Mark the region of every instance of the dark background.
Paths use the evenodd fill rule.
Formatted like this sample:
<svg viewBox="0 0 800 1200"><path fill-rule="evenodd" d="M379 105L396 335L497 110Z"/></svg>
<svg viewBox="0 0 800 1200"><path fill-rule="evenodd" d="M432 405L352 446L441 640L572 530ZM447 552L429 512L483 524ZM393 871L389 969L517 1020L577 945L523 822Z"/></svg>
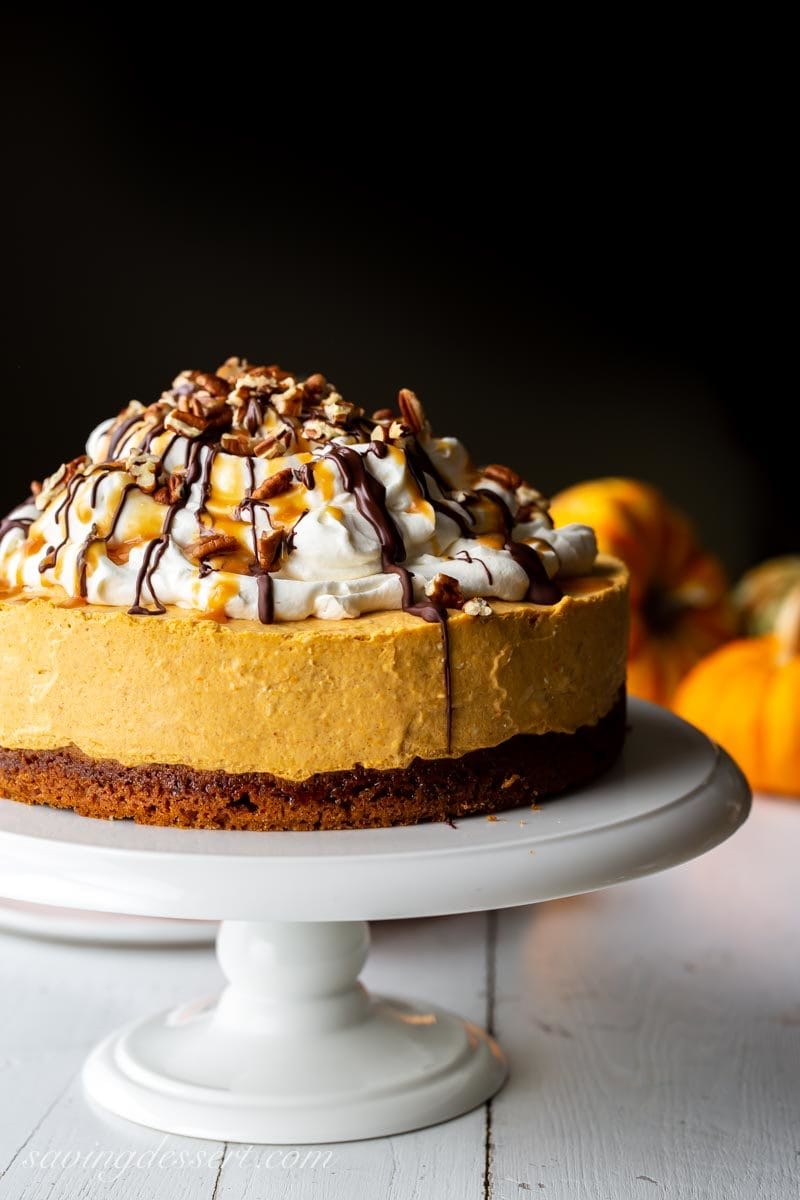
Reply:
<svg viewBox="0 0 800 1200"><path fill-rule="evenodd" d="M348 398L370 409L391 403L400 385L416 389L439 431L460 434L481 461L508 461L545 491L608 472L652 480L688 511L734 573L770 553L797 551L797 386L786 345L795 336L784 289L788 281L780 139L754 106L747 79L716 84L703 65L703 96L691 90L686 62L653 79L651 61L632 79L575 80L547 72L547 49L495 55L490 35L479 30L469 51L355 54L345 63L319 41L289 50L245 29L180 35L168 44L137 28L83 30L17 21L5 43L4 293L6 452L0 499L6 509L27 493L28 482L81 451L86 432L133 397L150 403L182 367L214 367L231 353L329 375Z"/></svg>

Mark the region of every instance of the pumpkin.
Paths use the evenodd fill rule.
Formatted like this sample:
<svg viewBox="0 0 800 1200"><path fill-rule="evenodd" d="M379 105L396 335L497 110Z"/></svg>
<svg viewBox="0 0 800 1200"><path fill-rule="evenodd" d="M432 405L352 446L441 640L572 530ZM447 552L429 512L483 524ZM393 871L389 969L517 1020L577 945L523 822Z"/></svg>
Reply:
<svg viewBox="0 0 800 1200"><path fill-rule="evenodd" d="M769 560L747 572L735 588L733 596L740 632L748 637L774 632L777 614L782 602L790 590L800 582L800 555L788 555Z"/></svg>
<svg viewBox="0 0 800 1200"><path fill-rule="evenodd" d="M734 634L734 625L726 575L718 559L701 548L688 517L668 503L656 487L628 478L603 478L575 485L555 496L550 511L557 525L578 521L594 527L600 551L620 557L630 569L631 625L628 662L628 690L634 695L669 706L680 679L701 659Z"/></svg>
<svg viewBox="0 0 800 1200"><path fill-rule="evenodd" d="M774 633L732 641L698 664L681 684L675 699L675 710L721 744L737 760L755 790L800 796L800 582L785 595L776 618Z"/></svg>

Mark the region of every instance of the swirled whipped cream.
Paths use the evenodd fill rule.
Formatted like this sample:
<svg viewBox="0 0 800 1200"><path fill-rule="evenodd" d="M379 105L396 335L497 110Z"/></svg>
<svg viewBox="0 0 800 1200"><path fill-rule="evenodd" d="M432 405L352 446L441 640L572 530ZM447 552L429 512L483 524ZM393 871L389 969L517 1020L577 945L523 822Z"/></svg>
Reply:
<svg viewBox="0 0 800 1200"><path fill-rule="evenodd" d="M6 593L45 594L58 587L77 603L126 607L133 615L161 614L168 604L222 618L292 621L310 617L340 619L378 610L406 608L423 616L432 608L463 608L477 617L491 613L490 599L554 604L559 599L558 578L589 573L597 553L594 533L582 524L553 528L546 499L506 466L475 467L457 439L434 436L416 395L402 389L395 406L367 414L346 401L321 374L301 380L277 368L230 358L216 373L184 370L154 404L135 402L91 433L85 455L61 466L0 524L0 586Z"/></svg>

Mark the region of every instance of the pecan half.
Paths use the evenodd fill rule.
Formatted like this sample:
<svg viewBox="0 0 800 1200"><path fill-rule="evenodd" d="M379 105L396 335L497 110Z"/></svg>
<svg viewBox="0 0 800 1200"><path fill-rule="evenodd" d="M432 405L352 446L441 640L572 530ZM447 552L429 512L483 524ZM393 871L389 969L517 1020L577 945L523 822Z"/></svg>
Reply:
<svg viewBox="0 0 800 1200"><path fill-rule="evenodd" d="M201 536L187 546L184 551L187 557L198 563L211 556L218 555L225 555L235 552L241 547L236 538L219 532L212 531Z"/></svg>
<svg viewBox="0 0 800 1200"><path fill-rule="evenodd" d="M425 594L437 605L448 608L463 608L464 600L458 580L443 573L439 573L425 585Z"/></svg>
<svg viewBox="0 0 800 1200"><path fill-rule="evenodd" d="M483 469L482 473L484 477L496 483L505 489L514 492L523 484L522 478L512 469L506 466L499 464L490 464Z"/></svg>
<svg viewBox="0 0 800 1200"><path fill-rule="evenodd" d="M268 477L251 492L251 499L258 501L265 501L285 493L291 489L294 481L294 474L292 468L286 468Z"/></svg>
<svg viewBox="0 0 800 1200"><path fill-rule="evenodd" d="M411 433L416 435L426 428L427 424L424 411L420 402L415 393L408 389L402 388L398 393L398 403L403 423L407 426Z"/></svg>
<svg viewBox="0 0 800 1200"><path fill-rule="evenodd" d="M262 532L258 540L256 549L258 566L263 570L269 572L277 571L282 564L286 551L286 537L283 529L278 529L268 532Z"/></svg>

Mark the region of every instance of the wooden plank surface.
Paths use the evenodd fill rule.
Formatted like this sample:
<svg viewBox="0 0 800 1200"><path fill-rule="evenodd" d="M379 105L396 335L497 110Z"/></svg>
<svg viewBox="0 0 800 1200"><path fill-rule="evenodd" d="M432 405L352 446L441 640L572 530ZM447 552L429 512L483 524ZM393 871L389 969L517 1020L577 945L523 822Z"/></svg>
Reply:
<svg viewBox="0 0 800 1200"><path fill-rule="evenodd" d="M741 833L705 858L665 874L587 896L505 913L377 925L365 982L376 990L434 1000L481 1022L492 1021L512 1061L512 1080L491 1105L443 1126L399 1137L328 1147L245 1148L161 1136L100 1114L86 1104L76 1077L88 1048L103 1034L132 1017L218 988L220 977L210 950L88 948L0 935L0 1200L245 1200L317 1198L321 1200L518 1200L529 1195L571 1200L668 1196L733 1200L781 1200L800 1195L800 965L796 931L800 909L800 804L761 801Z"/></svg>

